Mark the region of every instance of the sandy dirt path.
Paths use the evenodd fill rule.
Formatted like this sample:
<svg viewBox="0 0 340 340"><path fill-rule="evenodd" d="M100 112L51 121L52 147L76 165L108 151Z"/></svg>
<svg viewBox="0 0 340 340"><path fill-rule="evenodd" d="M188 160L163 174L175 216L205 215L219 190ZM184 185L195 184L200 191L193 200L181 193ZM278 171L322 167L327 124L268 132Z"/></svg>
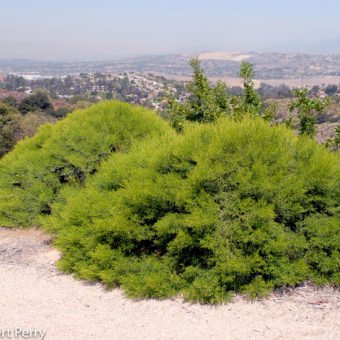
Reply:
<svg viewBox="0 0 340 340"><path fill-rule="evenodd" d="M181 299L159 301L155 300L134 301L127 299L119 289L108 292L99 284L92 285L76 280L72 276L62 274L56 270L54 264L59 255L49 244L49 238L38 230L20 231L0 229L0 332L7 329L12 330L17 327L27 330L46 330L45 339L205 339L340 339L339 309L340 305L340 292L330 288L318 289L307 286L281 293L276 293L266 300L251 302L239 297L232 303L218 307L184 303Z"/></svg>

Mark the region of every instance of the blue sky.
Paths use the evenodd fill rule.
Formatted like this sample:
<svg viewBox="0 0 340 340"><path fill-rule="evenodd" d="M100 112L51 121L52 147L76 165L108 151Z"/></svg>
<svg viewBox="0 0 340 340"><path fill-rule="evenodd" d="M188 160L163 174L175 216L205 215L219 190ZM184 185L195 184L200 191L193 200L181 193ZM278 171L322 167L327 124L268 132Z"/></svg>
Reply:
<svg viewBox="0 0 340 340"><path fill-rule="evenodd" d="M159 0L128 0L122 1L106 0L0 0L0 58L69 59L106 59L126 56L200 51L204 50L283 51L291 50L321 52L339 52L340 36L340 0L279 0L236 0L232 1L212 0L169 0L165 1Z"/></svg>

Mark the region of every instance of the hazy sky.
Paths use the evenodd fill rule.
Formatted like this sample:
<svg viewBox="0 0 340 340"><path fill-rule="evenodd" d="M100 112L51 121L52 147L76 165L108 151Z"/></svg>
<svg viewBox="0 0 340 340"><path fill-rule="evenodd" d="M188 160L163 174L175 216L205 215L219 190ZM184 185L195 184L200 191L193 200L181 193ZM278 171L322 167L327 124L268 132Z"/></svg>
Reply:
<svg viewBox="0 0 340 340"><path fill-rule="evenodd" d="M340 0L204 0L121 0L0 0L0 58L69 59L101 59L132 55L189 52L206 50L279 51L293 50L306 51L334 48L334 52L339 52L340 38Z"/></svg>

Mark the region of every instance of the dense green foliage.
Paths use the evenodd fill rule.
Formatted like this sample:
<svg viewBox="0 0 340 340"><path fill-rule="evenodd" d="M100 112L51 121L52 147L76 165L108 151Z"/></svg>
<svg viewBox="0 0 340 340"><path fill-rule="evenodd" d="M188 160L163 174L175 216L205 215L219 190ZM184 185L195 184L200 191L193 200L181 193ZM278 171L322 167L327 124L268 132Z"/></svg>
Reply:
<svg viewBox="0 0 340 340"><path fill-rule="evenodd" d="M99 171L88 181L83 189L66 186L53 207L53 214L42 219L42 223L56 235L55 244L62 250L63 256L59 264L64 271L76 273L78 277L91 280L99 280L110 286L121 285L130 297L154 297L163 298L181 293L189 300L217 303L225 300L233 292L243 292L253 296L264 295L276 287L293 286L309 279L317 283L340 283L339 271L340 213L338 204L340 197L340 168L338 155L332 154L309 138L297 137L283 126L270 127L264 120L257 118L246 118L241 121L221 118L214 124L197 124L185 126L183 134L177 136L170 134L135 144L129 153L116 153L103 163Z"/></svg>
<svg viewBox="0 0 340 340"><path fill-rule="evenodd" d="M73 113L54 125L44 125L37 134L18 143L13 151L0 159L0 226L26 226L41 225L55 235L55 244L62 252L63 256L59 263L60 268L86 280L101 281L109 287L122 286L129 296L162 298L182 294L187 300L215 303L225 301L234 292L245 293L253 297L265 295L276 287L293 286L307 280L320 284L329 283L339 285L340 253L340 157L305 136L298 137L282 125L272 127L266 122L262 104L253 89L251 64L243 64L241 71L244 81L244 95L237 99L229 97L223 83L211 87L197 61L193 61L194 78L190 86L191 96L184 105L173 101L173 124L182 134L176 134L167 123L150 111L118 102L105 102ZM17 113L2 103L0 117L14 117ZM34 117L26 114L26 125L34 127ZM299 110L305 102L309 109L310 100L296 103L293 109Z"/></svg>
<svg viewBox="0 0 340 340"><path fill-rule="evenodd" d="M41 111L48 112L52 112L53 110L53 106L48 97L47 93L46 93L42 91L37 91L36 93L32 94L24 99L22 101L19 105L18 107L19 111L23 114L25 114L29 112Z"/></svg>
<svg viewBox="0 0 340 340"><path fill-rule="evenodd" d="M13 148L18 141L26 137L35 135L41 125L55 122L56 118L60 111L60 109L55 111L46 93L39 91L25 98L20 103L15 97L9 96L0 100L0 158L13 149Z"/></svg>
<svg viewBox="0 0 340 340"><path fill-rule="evenodd" d="M184 103L177 102L174 97L169 97L169 109L173 127L180 131L182 130L184 122L185 120L205 123L214 121L222 115L230 114L231 109L227 93L226 85L219 81L216 86L211 86L198 59L192 59L190 63L193 70L193 80L188 84L187 89L189 93L189 99Z"/></svg>
<svg viewBox="0 0 340 340"><path fill-rule="evenodd" d="M317 132L316 123L317 123L316 114L317 113L321 114L327 107L330 103L330 99L310 98L309 95L309 91L306 87L305 89L296 89L291 92L295 98L290 104L289 109L292 113L296 109L299 121L299 131L301 135L305 135L311 137L315 137Z"/></svg>
<svg viewBox="0 0 340 340"><path fill-rule="evenodd" d="M153 136L159 136L170 129L166 123L152 113L145 109L117 102L106 102L92 106L88 109L76 111L63 120L54 125L46 125L42 127L37 135L30 139L25 139L17 144L13 151L5 156L0 161L0 226L31 226L37 224L38 214L51 214L51 204L58 196L60 188L67 184L78 187L84 184L85 180L96 172L101 161L116 151L123 152L127 151L135 140Z"/></svg>
<svg viewBox="0 0 340 340"><path fill-rule="evenodd" d="M182 131L184 122L186 121L207 123L216 121L219 117L224 116L232 117L234 119L239 120L250 116L254 117L259 116L267 120L272 120L276 112L276 105L266 106L261 100L254 87L253 76L254 78L254 69L252 64L243 62L240 69L240 76L243 81L243 91L242 95L230 95L226 84L220 81L215 86L211 85L198 59L194 59L189 62L193 70L193 80L186 86L189 96L185 102L181 103L172 96L168 98L169 113L172 125L177 131Z"/></svg>
<svg viewBox="0 0 340 340"><path fill-rule="evenodd" d="M254 88L253 77L254 79L254 74L253 65L249 63L245 62L242 62L240 70L240 76L243 80L244 92L244 104L243 102L245 112L249 112L254 111L255 115L259 112L261 105L261 101Z"/></svg>
<svg viewBox="0 0 340 340"><path fill-rule="evenodd" d="M0 103L0 158L6 153L12 149L16 142L17 134L20 130L20 113L13 107L5 103Z"/></svg>

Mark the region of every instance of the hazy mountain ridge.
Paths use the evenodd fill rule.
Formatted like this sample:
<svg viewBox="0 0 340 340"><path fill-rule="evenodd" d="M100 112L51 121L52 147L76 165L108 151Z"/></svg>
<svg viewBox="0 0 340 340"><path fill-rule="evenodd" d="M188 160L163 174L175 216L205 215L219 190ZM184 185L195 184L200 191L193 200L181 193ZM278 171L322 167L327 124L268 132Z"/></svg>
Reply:
<svg viewBox="0 0 340 340"><path fill-rule="evenodd" d="M0 73L9 74L7 73L29 74L34 73L44 76L58 76L70 74L89 73L103 72L106 73L120 73L130 71L157 73L176 76L191 76L191 69L188 64L189 59L196 57L200 58L205 69L209 77L237 77L239 69L240 62L245 60L255 65L255 79L296 79L318 77L340 77L340 54L326 54L322 55L295 53L269 53L247 52L204 52L194 54L180 54L145 56L108 61L77 61L73 62L67 61L43 61L23 60L15 59L11 60L5 59L0 60Z"/></svg>

